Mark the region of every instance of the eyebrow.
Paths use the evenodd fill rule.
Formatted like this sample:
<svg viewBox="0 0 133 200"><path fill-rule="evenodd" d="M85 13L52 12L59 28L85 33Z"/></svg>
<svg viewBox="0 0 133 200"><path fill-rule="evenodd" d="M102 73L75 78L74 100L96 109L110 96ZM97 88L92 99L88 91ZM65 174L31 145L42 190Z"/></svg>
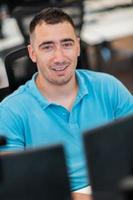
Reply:
<svg viewBox="0 0 133 200"><path fill-rule="evenodd" d="M52 41L46 41L42 42L40 45L39 43L39 48L43 46L43 45L54 44L54 42ZM66 39L62 39L61 42L65 42L70 41L74 43L74 40L70 38L64 38Z"/></svg>
<svg viewBox="0 0 133 200"><path fill-rule="evenodd" d="M44 41L46 42L41 42L43 43L39 44L39 48L45 45L52 44L55 42L51 41Z"/></svg>
<svg viewBox="0 0 133 200"><path fill-rule="evenodd" d="M74 43L74 40L70 38L66 38L66 39L61 40L61 42L65 42L70 41Z"/></svg>

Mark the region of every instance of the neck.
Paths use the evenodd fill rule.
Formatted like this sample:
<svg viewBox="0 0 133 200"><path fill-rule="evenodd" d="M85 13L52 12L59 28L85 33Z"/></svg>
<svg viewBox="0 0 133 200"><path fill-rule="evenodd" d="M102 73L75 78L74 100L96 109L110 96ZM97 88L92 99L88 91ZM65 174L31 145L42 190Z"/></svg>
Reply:
<svg viewBox="0 0 133 200"><path fill-rule="evenodd" d="M77 94L78 88L78 86L75 75L68 83L67 83L63 85L56 85L49 82L45 80L39 75L38 74L36 81L37 86L40 91L45 98L50 102L53 102L60 105L64 106L66 109L71 110L73 104Z"/></svg>

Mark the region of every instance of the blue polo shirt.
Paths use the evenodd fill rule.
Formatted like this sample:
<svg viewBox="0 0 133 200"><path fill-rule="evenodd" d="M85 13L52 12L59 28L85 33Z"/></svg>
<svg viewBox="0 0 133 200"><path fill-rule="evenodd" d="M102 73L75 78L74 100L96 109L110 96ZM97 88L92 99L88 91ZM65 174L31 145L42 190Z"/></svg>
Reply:
<svg viewBox="0 0 133 200"><path fill-rule="evenodd" d="M0 103L0 133L8 138L8 143L4 150L8 151L15 150L20 150L33 147L58 143L63 143L65 150L67 163L71 187L73 191L89 185L88 181L86 167L84 150L82 140L82 135L85 130L94 128L122 116L133 113L133 98L127 89L123 86L121 82L112 76L104 73L90 71L88 70L76 70L76 76L79 86L79 90L71 111L69 111L65 108L63 106L48 102L41 94L37 88L35 81L36 73L32 79L9 96Z"/></svg>

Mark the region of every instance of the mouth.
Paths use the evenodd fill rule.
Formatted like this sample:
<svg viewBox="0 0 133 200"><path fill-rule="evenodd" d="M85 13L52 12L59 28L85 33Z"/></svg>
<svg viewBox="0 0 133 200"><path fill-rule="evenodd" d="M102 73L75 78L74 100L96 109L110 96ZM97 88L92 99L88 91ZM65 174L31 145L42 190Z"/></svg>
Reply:
<svg viewBox="0 0 133 200"><path fill-rule="evenodd" d="M69 65L65 65L67 66L57 66L50 68L54 71L58 71L56 72L60 71L64 71Z"/></svg>

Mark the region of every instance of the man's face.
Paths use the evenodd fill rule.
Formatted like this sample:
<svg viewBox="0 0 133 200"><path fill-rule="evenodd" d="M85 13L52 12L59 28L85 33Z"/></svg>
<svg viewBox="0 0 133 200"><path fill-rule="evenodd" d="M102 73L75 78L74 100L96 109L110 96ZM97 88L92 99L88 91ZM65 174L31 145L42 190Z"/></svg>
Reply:
<svg viewBox="0 0 133 200"><path fill-rule="evenodd" d="M76 35L74 29L71 24L67 22L63 22L63 23L54 24L54 25L43 23L40 24L36 26L34 33L32 34L31 43L28 47L29 50L29 54L33 62L37 62L36 63L38 67L39 75L43 80L55 85L63 85L75 78L75 70L77 63L77 57L79 56L80 52L79 37L78 39Z"/></svg>

